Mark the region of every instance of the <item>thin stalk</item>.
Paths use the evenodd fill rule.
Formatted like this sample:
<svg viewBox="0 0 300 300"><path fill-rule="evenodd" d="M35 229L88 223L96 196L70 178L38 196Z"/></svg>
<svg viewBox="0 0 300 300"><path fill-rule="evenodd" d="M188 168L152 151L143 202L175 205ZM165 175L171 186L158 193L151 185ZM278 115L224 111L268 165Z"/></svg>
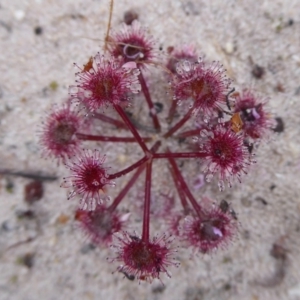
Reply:
<svg viewBox="0 0 300 300"><path fill-rule="evenodd" d="M123 137L107 136L89 135L88 134L76 133L76 137L81 140L92 141L96 141L115 142L126 142L124 143L136 142L136 139L133 137ZM142 137L141 138L144 142L148 142L152 140L152 138Z"/></svg>
<svg viewBox="0 0 300 300"><path fill-rule="evenodd" d="M147 156L147 155L132 165L121 171L114 174L112 174L108 175L108 179L112 180L122 176L128 173L137 168L147 161L151 159L152 159L153 154L158 150L161 145L161 141L156 141L154 145L151 147L150 152L151 152L150 155Z"/></svg>
<svg viewBox="0 0 300 300"><path fill-rule="evenodd" d="M178 138L184 138L198 135L200 134L202 130L204 130L203 128L199 128L197 129L191 130L180 133L175 137Z"/></svg>
<svg viewBox="0 0 300 300"><path fill-rule="evenodd" d="M147 162L146 172L145 185L145 199L144 206L143 225L142 240L146 243L150 242L149 241L150 219L150 213L151 193L151 188L152 168L152 160L151 160Z"/></svg>
<svg viewBox="0 0 300 300"><path fill-rule="evenodd" d="M172 101L172 104L169 111L168 117L167 119L170 124L173 120L174 115L177 107L178 99L176 99Z"/></svg>
<svg viewBox="0 0 300 300"><path fill-rule="evenodd" d="M92 116L93 117L107 123L109 123L119 128L125 129L128 130L127 126L123 122L107 116L103 114L99 113L93 113Z"/></svg>
<svg viewBox="0 0 300 300"><path fill-rule="evenodd" d="M131 122L126 114L123 110L119 105L114 105L114 107L119 114L122 119L132 133L136 140L136 141L140 146L143 150L145 154L148 153L149 153L149 151L146 145L140 136L138 132Z"/></svg>
<svg viewBox="0 0 300 300"><path fill-rule="evenodd" d="M153 146L152 146L150 150L152 154L155 154L156 150L157 152L158 150L159 149L161 145L161 141L159 139L158 142L157 140ZM153 158L153 155L152 156Z"/></svg>
<svg viewBox="0 0 300 300"><path fill-rule="evenodd" d="M108 175L108 179L110 180L115 179L122 176L127 174L128 173L132 171L140 166L148 160L150 159L149 157L145 156L144 157L132 165L128 167L123 170L113 174Z"/></svg>
<svg viewBox="0 0 300 300"><path fill-rule="evenodd" d="M111 24L113 9L114 4L114 0L110 0L109 16L107 28L105 39L104 51L106 52L108 49L107 44L109 40L109 35Z"/></svg>
<svg viewBox="0 0 300 300"><path fill-rule="evenodd" d="M186 199L186 195L184 194L183 189L173 169L170 170L170 171L178 193L181 203L183 207L185 213L186 211L186 214L189 210L189 208L188 203Z"/></svg>
<svg viewBox="0 0 300 300"><path fill-rule="evenodd" d="M168 138L169 137L179 129L188 121L192 114L194 110L194 106L192 107L191 107L184 117L168 131L164 136L166 138Z"/></svg>
<svg viewBox="0 0 300 300"><path fill-rule="evenodd" d="M145 97L147 103L150 110L150 114L153 120L153 122L154 126L158 133L161 129L160 123L157 117L157 115L155 111L155 108L150 95L149 90L147 86L146 82L142 73L142 71L140 68L139 80L141 85L142 91Z"/></svg>
<svg viewBox="0 0 300 300"><path fill-rule="evenodd" d="M121 191L117 197L115 198L113 202L108 208L109 211L112 212L114 211L123 199L130 189L134 184L140 175L146 167L145 163L138 168L132 177L129 181Z"/></svg>
<svg viewBox="0 0 300 300"><path fill-rule="evenodd" d="M168 153L157 153L153 154L153 159L173 158L204 158L208 155L206 153L198 152L186 152L180 153L182 152L176 153L166 152Z"/></svg>
<svg viewBox="0 0 300 300"><path fill-rule="evenodd" d="M185 181L174 159L175 158L170 157L169 160L170 163L173 169L175 175L178 180L183 191L186 195L190 201L193 207L197 213L200 218L202 218L205 216L202 210L202 209L190 191L190 190Z"/></svg>

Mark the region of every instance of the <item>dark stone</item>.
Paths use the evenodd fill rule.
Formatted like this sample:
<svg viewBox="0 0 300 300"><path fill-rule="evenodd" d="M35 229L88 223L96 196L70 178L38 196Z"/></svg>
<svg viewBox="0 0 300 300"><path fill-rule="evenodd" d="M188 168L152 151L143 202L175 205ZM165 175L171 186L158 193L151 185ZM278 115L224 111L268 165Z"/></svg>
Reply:
<svg viewBox="0 0 300 300"><path fill-rule="evenodd" d="M35 257L34 253L27 253L18 259L19 263L25 266L30 269L33 267L34 263L34 255Z"/></svg>
<svg viewBox="0 0 300 300"><path fill-rule="evenodd" d="M260 79L262 78L265 73L265 69L262 67L256 64L255 64L252 69L251 73L255 78Z"/></svg>
<svg viewBox="0 0 300 300"><path fill-rule="evenodd" d="M124 18L123 18L125 23L128 25L131 25L133 21L138 19L138 14L133 10L129 10L124 13Z"/></svg>
<svg viewBox="0 0 300 300"><path fill-rule="evenodd" d="M38 180L35 180L25 185L24 192L24 201L28 203L28 204L32 204L37 201L41 199L43 196L44 191L42 182Z"/></svg>
<svg viewBox="0 0 300 300"><path fill-rule="evenodd" d="M285 127L284 124L284 123L281 117L276 117L275 120L277 123L275 127L273 129L274 132L278 132L279 133L283 132Z"/></svg>
<svg viewBox="0 0 300 300"><path fill-rule="evenodd" d="M41 35L43 32L43 28L40 26L36 26L34 29L34 33L37 35Z"/></svg>

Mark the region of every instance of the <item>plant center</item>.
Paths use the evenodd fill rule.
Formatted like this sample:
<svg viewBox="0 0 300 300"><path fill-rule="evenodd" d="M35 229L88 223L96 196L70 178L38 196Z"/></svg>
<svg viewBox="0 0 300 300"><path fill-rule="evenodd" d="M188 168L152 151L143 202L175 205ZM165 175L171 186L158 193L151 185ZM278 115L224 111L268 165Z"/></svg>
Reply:
<svg viewBox="0 0 300 300"><path fill-rule="evenodd" d="M55 142L56 143L60 145L65 145L69 144L72 139L72 137L76 131L75 127L71 124L65 123L61 123L57 125L53 133L53 139Z"/></svg>

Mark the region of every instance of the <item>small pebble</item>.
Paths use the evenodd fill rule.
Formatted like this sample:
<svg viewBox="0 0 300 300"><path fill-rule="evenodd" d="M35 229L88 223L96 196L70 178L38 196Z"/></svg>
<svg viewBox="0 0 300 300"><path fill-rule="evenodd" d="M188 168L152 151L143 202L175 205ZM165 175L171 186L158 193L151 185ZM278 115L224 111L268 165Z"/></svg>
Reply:
<svg viewBox="0 0 300 300"><path fill-rule="evenodd" d="M41 35L43 32L43 28L40 26L36 26L34 29L34 33L37 35Z"/></svg>
<svg viewBox="0 0 300 300"><path fill-rule="evenodd" d="M234 51L234 46L232 42L227 42L225 46L225 52L228 54L232 54Z"/></svg>
<svg viewBox="0 0 300 300"><path fill-rule="evenodd" d="M86 244L81 247L80 251L82 254L86 254L95 249L96 249L96 246L94 244L90 243L88 244Z"/></svg>
<svg viewBox="0 0 300 300"><path fill-rule="evenodd" d="M37 180L35 180L25 185L24 190L24 201L28 203L28 204L32 204L35 202L40 200L43 196L44 191L42 182Z"/></svg>
<svg viewBox="0 0 300 300"><path fill-rule="evenodd" d="M156 294L163 293L166 288L166 286L161 284L157 285L152 288L152 293Z"/></svg>
<svg viewBox="0 0 300 300"><path fill-rule="evenodd" d="M14 17L19 21L23 20L25 16L25 12L21 10L18 10L14 11Z"/></svg>
<svg viewBox="0 0 300 300"><path fill-rule="evenodd" d="M49 85L49 86L52 91L56 91L58 87L58 83L56 81L52 81Z"/></svg>
<svg viewBox="0 0 300 300"><path fill-rule="evenodd" d="M6 221L3 221L1 227L2 231L9 232L15 229L15 226L12 221L8 220L4 220Z"/></svg>
<svg viewBox="0 0 300 300"><path fill-rule="evenodd" d="M259 196L254 199L259 202L261 202L263 205L267 205L268 203L265 199Z"/></svg>
<svg viewBox="0 0 300 300"><path fill-rule="evenodd" d="M138 19L138 14L133 10L129 10L125 12L124 15L124 21L127 25L131 25L133 21Z"/></svg>
<svg viewBox="0 0 300 300"><path fill-rule="evenodd" d="M63 225L67 223L69 221L70 217L68 215L62 214L57 218L56 222L57 224L61 224Z"/></svg>
<svg viewBox="0 0 300 300"><path fill-rule="evenodd" d="M251 72L254 77L258 79L261 79L265 73L265 72L264 68L256 64L253 67Z"/></svg>
<svg viewBox="0 0 300 300"><path fill-rule="evenodd" d="M26 266L28 269L32 268L34 264L34 258L35 254L33 253L26 253L26 254L18 258L17 261L18 264Z"/></svg>
<svg viewBox="0 0 300 300"><path fill-rule="evenodd" d="M5 188L8 193L13 193L14 189L14 184L11 180L7 179L6 183Z"/></svg>
<svg viewBox="0 0 300 300"><path fill-rule="evenodd" d="M30 219L30 220L35 218L35 213L31 210L16 210L16 212L15 213L18 219Z"/></svg>
<svg viewBox="0 0 300 300"><path fill-rule="evenodd" d="M242 199L241 197L241 203L244 205L242 206L249 207L252 205L252 204L251 200L247 197L243 197Z"/></svg>
<svg viewBox="0 0 300 300"><path fill-rule="evenodd" d="M277 124L276 125L273 129L274 132L276 132L280 133L284 131L284 123L281 117L276 117L275 120Z"/></svg>

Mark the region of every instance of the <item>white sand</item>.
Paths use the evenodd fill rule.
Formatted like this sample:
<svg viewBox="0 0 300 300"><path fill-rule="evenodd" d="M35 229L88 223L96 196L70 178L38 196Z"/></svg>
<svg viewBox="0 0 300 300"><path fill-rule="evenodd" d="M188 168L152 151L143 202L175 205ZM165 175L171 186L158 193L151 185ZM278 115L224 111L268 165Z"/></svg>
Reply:
<svg viewBox="0 0 300 300"><path fill-rule="evenodd" d="M111 274L117 266L106 261L109 251L99 249L82 254L80 250L87 241L75 231L72 220L63 225L57 223L57 218L63 214L71 218L77 203L66 200L66 190L59 188L62 176L67 173L63 167L57 168L54 162L41 160L36 127L53 103L62 103L68 92L68 86L74 83L74 61L81 65L92 55L101 50L108 16L108 1L74 0L2 0L0 6L0 155L1 167L22 170L42 171L48 174L56 174L61 178L54 182L45 184L45 197L33 207L38 215L39 225L34 221L21 221L16 219L15 210L28 208L23 200L23 189L28 180L23 178L2 176L0 190L0 226L5 221L8 229L0 229L0 299L29 300L40 299L192 299L245 299L250 300L300 299L300 202L299 198L300 138L299 131L300 121L300 35L300 0L242 1L164 0L116 1L112 23L116 27L121 23L124 11L132 7L138 12L140 21L147 26L163 47L191 42L206 54L207 59L222 61L237 88L250 87L269 98L273 112L285 121L285 131L258 149L257 162L243 183L217 197L229 199L238 214L241 225L238 239L225 250L211 256L198 255L189 261L189 252L180 251L181 268L172 270L172 279L163 278L166 286L165 290L159 293L155 289L160 284L156 282L151 285L130 282L118 274ZM283 281L270 287L261 286L255 282L265 283L275 274L276 260L269 255L272 244L283 237L288 259ZM17 263L18 257L30 252L35 253L34 266L30 269ZM266 73L262 79L253 79L249 55L257 65L265 67ZM36 235L34 241L6 250L11 245ZM34 28L37 24L44 28L40 36L34 34ZM14 184L13 192L9 193L6 188L8 179ZM49 84L55 80L59 85L56 91L49 89ZM265 198L267 205L262 204L256 197ZM278 84L283 86L283 93L275 89ZM271 191L270 185L277 186ZM293 20L293 24L288 25L289 20Z"/></svg>

